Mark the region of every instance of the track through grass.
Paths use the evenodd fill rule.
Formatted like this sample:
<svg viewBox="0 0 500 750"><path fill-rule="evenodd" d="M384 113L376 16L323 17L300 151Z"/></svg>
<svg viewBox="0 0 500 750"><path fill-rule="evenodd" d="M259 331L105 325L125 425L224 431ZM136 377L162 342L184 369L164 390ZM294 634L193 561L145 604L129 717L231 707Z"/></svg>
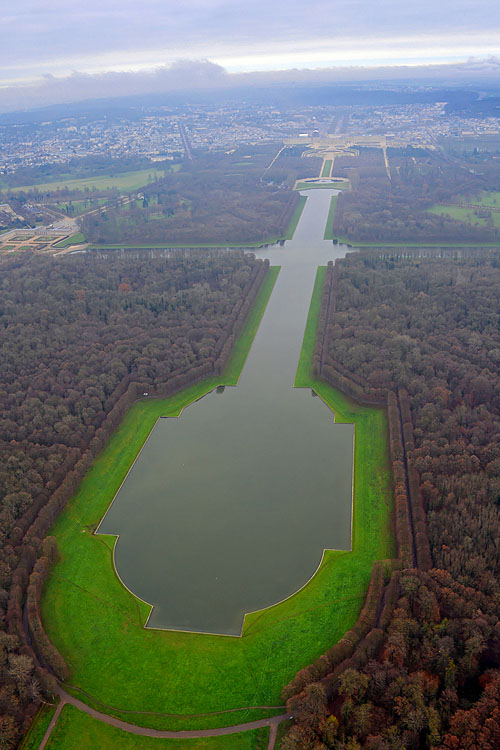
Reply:
<svg viewBox="0 0 500 750"><path fill-rule="evenodd" d="M166 739L138 736L103 723L69 705L65 705L47 745L47 750L78 750L94 748L98 750L164 750L260 750L266 747L266 741L269 729L252 730L232 735L194 739Z"/></svg>
<svg viewBox="0 0 500 750"><path fill-rule="evenodd" d="M325 227L324 235L323 239L327 240L331 240L335 239L334 227L333 227L335 215L338 196L336 195L331 198L329 210Z"/></svg>

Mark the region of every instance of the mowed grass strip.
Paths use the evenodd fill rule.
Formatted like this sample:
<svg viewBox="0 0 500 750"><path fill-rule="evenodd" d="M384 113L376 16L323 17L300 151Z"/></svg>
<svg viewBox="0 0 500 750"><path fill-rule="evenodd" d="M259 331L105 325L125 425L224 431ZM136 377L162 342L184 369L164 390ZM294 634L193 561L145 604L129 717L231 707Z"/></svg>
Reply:
<svg viewBox="0 0 500 750"><path fill-rule="evenodd" d="M331 198L329 210L325 227L324 235L323 239L328 240L333 240L335 237L334 231L334 227L333 227L335 215L338 196L336 195Z"/></svg>
<svg viewBox="0 0 500 750"><path fill-rule="evenodd" d="M436 205L427 210L430 213L444 217L448 216L453 219L475 226L485 227L489 224L487 218L478 216L474 212L474 208L462 206L442 205ZM491 211L491 217L494 227L500 227L500 211ZM476 209L486 211L491 207L487 204L482 205L478 204Z"/></svg>
<svg viewBox="0 0 500 750"><path fill-rule="evenodd" d="M330 177L332 166L332 159L328 159L323 162L323 164L321 173L320 177Z"/></svg>
<svg viewBox="0 0 500 750"><path fill-rule="evenodd" d="M322 567L305 588L281 604L247 616L242 638L143 629L150 607L132 596L119 582L113 568L112 553L115 537L97 537L90 534L101 518L158 416L178 414L183 407L213 388L217 383L236 384L276 277L277 269L271 269L258 301L238 341L225 377L204 382L166 400L141 401L134 405L88 473L77 492L52 530L58 539L62 557L48 579L42 603L42 614L47 631L66 659L72 672L71 682L108 705L137 712L152 711L185 715L182 721L143 715L140 724L165 728L199 728L228 725L261 717L258 710L193 718L188 715L252 706L279 706L281 689L296 672L336 642L355 621L363 604L373 560L392 556L390 475L387 458L387 429L384 411L356 406L324 384L308 381L321 292L321 272L316 282L296 384L305 387L313 384L324 400L335 409L337 421L356 422L355 522L353 552L327 552Z"/></svg>
<svg viewBox="0 0 500 750"><path fill-rule="evenodd" d="M105 724L70 705L65 705L47 745L47 750L80 750L94 748L98 750L164 750L259 750L266 747L269 730L267 728L248 731L231 735L193 739L167 739L147 737L133 734Z"/></svg>
<svg viewBox="0 0 500 750"><path fill-rule="evenodd" d="M70 236L58 243L54 245L57 248L63 248L68 247L72 245L80 244L84 243L86 240L84 233L79 232Z"/></svg>
<svg viewBox="0 0 500 750"><path fill-rule="evenodd" d="M53 181L3 189L3 193L34 192L54 192L62 189L84 191L88 189L104 190L114 188L125 191L131 191L136 190L146 185L150 182L164 177L169 170L150 168L141 170L119 173L115 175L105 174L92 177L56 179Z"/></svg>
<svg viewBox="0 0 500 750"><path fill-rule="evenodd" d="M297 226L301 216L307 200L307 196L300 196L299 201L292 216L286 233L283 238L285 240L292 240Z"/></svg>

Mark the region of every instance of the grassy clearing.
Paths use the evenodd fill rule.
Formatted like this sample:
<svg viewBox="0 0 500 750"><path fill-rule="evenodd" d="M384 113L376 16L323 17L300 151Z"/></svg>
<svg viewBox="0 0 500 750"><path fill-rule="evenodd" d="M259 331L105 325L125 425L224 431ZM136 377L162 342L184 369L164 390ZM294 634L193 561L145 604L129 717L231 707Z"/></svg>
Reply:
<svg viewBox="0 0 500 750"><path fill-rule="evenodd" d="M337 196L332 196L331 200L327 219L325 227L324 236L323 240L332 240L336 237L333 226L337 202Z"/></svg>
<svg viewBox="0 0 500 750"><path fill-rule="evenodd" d="M85 242L86 238L84 234L79 232L69 237L68 237L55 245L55 247L60 248L65 248L72 245L81 244Z"/></svg>
<svg viewBox="0 0 500 750"><path fill-rule="evenodd" d="M323 162L323 164L321 173L320 177L330 177L331 173L332 165L332 159L328 159Z"/></svg>
<svg viewBox="0 0 500 750"><path fill-rule="evenodd" d="M460 206L442 205L436 205L427 210L430 213L441 216L448 216L454 219L468 224L473 226L484 227L488 225L487 219L476 215L473 208ZM500 227L500 212L494 211L490 213L494 227ZM489 209L485 203L483 206L478 205L478 209L483 211Z"/></svg>
<svg viewBox="0 0 500 750"><path fill-rule="evenodd" d="M72 706L66 705L63 709L47 745L47 750L80 750L84 748L95 748L99 750L153 750L259 750L265 748L269 729L254 730L226 736L195 739L160 739L134 735L103 723L91 717Z"/></svg>
<svg viewBox="0 0 500 750"><path fill-rule="evenodd" d="M283 238L285 240L292 240L297 226L301 216L307 200L307 196L299 196L299 201L295 210L292 216L286 233Z"/></svg>
<svg viewBox="0 0 500 750"><path fill-rule="evenodd" d="M184 406L213 388L216 383L236 384L278 271L272 268L223 378L208 380L165 400L142 400L133 406L87 474L80 487L52 530L58 539L62 558L48 579L42 603L42 614L48 633L64 655L72 672L71 681L108 705L139 712L151 711L182 715L181 720L143 715L140 724L176 729L228 725L259 718L259 710L199 717L189 715L252 706L279 706L281 689L295 673L338 640L354 623L363 604L373 560L394 555L390 524L392 506L387 451L387 429L384 411L357 406L324 384L309 380L309 374L324 271L318 275L307 326L296 385L314 388L335 411L337 421L356 422L354 552L326 552L321 568L305 588L281 604L246 616L242 638L143 629L149 607L134 597L120 584L112 566L112 553L115 537L91 535L159 415L177 415Z"/></svg>
<svg viewBox="0 0 500 750"><path fill-rule="evenodd" d="M96 209L106 204L108 199L104 198L96 199L87 198L82 200L72 201L71 204L72 211L68 215L73 218L82 214ZM53 204L60 210L66 212L70 202L60 202L60 203Z"/></svg>
<svg viewBox="0 0 500 750"><path fill-rule="evenodd" d="M58 190L77 190L84 191L88 189L104 190L114 188L124 191L131 191L136 190L146 185L150 182L164 177L167 172L163 169L152 168L127 172L115 175L105 174L94 177L61 179L39 184L34 184L4 189L4 192L12 193L25 192L54 192Z"/></svg>
<svg viewBox="0 0 500 750"><path fill-rule="evenodd" d="M37 750L43 738L57 707L43 704L38 711L28 731L24 736L19 746L19 750Z"/></svg>

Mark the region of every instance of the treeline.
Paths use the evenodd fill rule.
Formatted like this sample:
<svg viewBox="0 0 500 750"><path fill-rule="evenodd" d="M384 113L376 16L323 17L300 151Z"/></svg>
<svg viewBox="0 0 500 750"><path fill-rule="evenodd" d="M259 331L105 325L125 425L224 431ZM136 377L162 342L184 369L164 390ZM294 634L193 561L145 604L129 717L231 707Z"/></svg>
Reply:
<svg viewBox="0 0 500 750"><path fill-rule="evenodd" d="M500 254L495 251L461 259L388 256L354 254L329 269L330 290L325 289L319 354L324 373L329 365L357 388L387 393L391 455L396 497L396 525L401 571L394 571L378 606L379 618L370 621L371 632L353 648L352 655L326 673L314 665L298 675L287 694L296 722L281 746L286 750L321 747L379 750L430 748L460 750L473 747L490 750L499 747L498 669L500 665L500 559L497 542L500 531L500 312L498 306Z"/></svg>
<svg viewBox="0 0 500 750"><path fill-rule="evenodd" d="M333 224L336 234L354 241L379 242L437 243L442 242L496 242L500 240L500 229L490 220L481 226L430 213L428 209L439 203L455 202L458 196L477 193L483 190L497 190L500 186L496 165L472 162L465 156L452 161L433 152L422 149L388 149L390 180L387 175L381 150L361 149L357 157L341 157L335 160L335 176L350 177L353 191L340 193Z"/></svg>
<svg viewBox="0 0 500 750"><path fill-rule="evenodd" d="M101 258L82 256L57 259L26 255L1 259L0 326L2 330L1 348L0 491L0 734L4 748L14 747L44 693L54 691L54 674L63 679L68 674L66 665L45 634L38 611L39 596L51 561L58 555L54 540L45 539L48 530L132 402L143 395L167 395L199 379L222 372L269 265L238 252L203 255L186 254L166 259L130 260L119 257Z"/></svg>

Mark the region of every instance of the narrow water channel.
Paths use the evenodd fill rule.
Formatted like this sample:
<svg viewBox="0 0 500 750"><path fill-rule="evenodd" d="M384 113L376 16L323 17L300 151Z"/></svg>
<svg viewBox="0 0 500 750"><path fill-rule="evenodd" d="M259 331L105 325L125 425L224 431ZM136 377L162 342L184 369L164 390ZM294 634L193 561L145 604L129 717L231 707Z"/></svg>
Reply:
<svg viewBox="0 0 500 750"><path fill-rule="evenodd" d="M332 412L308 390L293 387L317 266L344 255L348 248L322 240L332 192L323 189L311 190L292 242L262 250L261 255L282 268L246 363L238 387L212 393L185 409L180 418L160 418L101 524L99 533L119 534L114 560L121 579L137 595L154 606L147 627L240 635L244 614L277 603L300 589L317 570L324 549L349 549L351 540L353 425L335 425Z"/></svg>

